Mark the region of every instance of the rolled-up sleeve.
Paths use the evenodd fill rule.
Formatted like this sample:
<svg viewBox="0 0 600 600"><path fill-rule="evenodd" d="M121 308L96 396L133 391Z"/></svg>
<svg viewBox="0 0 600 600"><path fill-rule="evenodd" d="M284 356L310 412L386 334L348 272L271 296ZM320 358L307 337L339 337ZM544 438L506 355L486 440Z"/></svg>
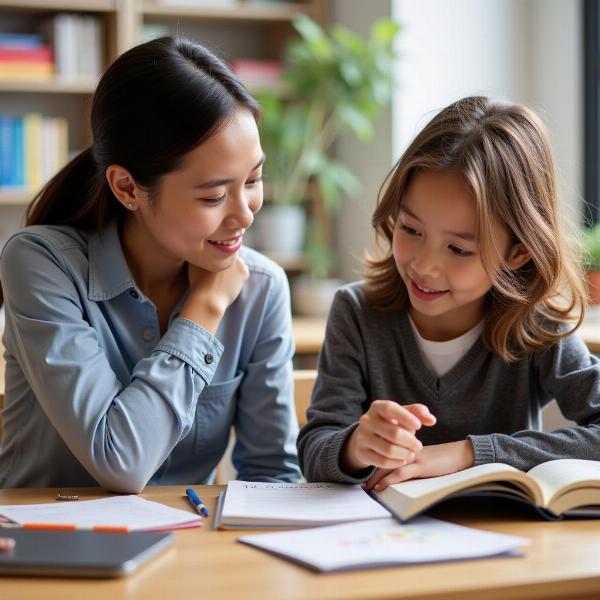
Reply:
<svg viewBox="0 0 600 600"><path fill-rule="evenodd" d="M119 492L139 492L178 442L191 428L198 395L212 379L223 349L219 341L200 326L186 319L175 319L152 353L135 364L127 386L121 383L109 362L95 330L86 318L81 288L51 243L34 235L13 237L5 246L0 263L0 273L5 295L7 327L11 330L13 351L33 392L49 419L72 453L103 488ZM209 353L210 361L204 359Z"/></svg>

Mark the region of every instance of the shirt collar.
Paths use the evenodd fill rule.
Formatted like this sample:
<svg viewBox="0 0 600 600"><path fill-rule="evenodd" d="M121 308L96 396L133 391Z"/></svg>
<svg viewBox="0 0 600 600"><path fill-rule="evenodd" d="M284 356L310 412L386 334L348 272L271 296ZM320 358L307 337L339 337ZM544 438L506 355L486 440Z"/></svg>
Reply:
<svg viewBox="0 0 600 600"><path fill-rule="evenodd" d="M91 233L88 244L89 268L89 283L88 296L90 300L97 301L112 299L125 291L133 288L141 294L138 290L124 255L119 235L117 220L113 220L101 230Z"/></svg>

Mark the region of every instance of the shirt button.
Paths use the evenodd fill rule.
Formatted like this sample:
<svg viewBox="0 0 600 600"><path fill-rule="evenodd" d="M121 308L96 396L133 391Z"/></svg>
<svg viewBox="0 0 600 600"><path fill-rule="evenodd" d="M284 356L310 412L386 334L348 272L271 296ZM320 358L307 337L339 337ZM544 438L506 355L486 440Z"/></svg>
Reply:
<svg viewBox="0 0 600 600"><path fill-rule="evenodd" d="M204 357L205 363L208 364L212 364L214 360L214 356L210 353L206 353Z"/></svg>
<svg viewBox="0 0 600 600"><path fill-rule="evenodd" d="M146 341L151 341L154 337L154 330L151 328L146 328L143 332L143 339Z"/></svg>
<svg viewBox="0 0 600 600"><path fill-rule="evenodd" d="M134 298L134 299L138 299L139 298L139 294L134 290L130 290L130 296Z"/></svg>

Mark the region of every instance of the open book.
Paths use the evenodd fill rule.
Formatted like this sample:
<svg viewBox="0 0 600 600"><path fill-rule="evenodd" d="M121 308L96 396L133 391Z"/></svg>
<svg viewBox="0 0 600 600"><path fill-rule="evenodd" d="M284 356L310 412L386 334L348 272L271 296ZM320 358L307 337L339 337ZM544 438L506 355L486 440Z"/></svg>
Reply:
<svg viewBox="0 0 600 600"><path fill-rule="evenodd" d="M404 521L426 510L438 502L451 497L477 494L509 497L532 504L546 519L557 519L564 515L581 516L600 516L600 461L593 461L573 459L562 459L543 463L526 472L502 463L483 464L456 473L432 478L416 479L392 485L381 491L372 491L373 495L395 515Z"/></svg>

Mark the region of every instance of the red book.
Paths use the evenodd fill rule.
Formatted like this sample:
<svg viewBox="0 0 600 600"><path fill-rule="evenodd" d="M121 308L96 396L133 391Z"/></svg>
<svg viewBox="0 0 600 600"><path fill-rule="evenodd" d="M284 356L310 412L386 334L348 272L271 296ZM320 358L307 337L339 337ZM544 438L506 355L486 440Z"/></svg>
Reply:
<svg viewBox="0 0 600 600"><path fill-rule="evenodd" d="M0 62L19 62L52 63L53 59L52 50L50 46L45 45L34 49L0 49Z"/></svg>
<svg viewBox="0 0 600 600"><path fill-rule="evenodd" d="M233 72L239 77L243 79L244 77L253 78L270 78L275 79L281 76L284 67L280 61L252 60L238 59L231 61L230 65Z"/></svg>

